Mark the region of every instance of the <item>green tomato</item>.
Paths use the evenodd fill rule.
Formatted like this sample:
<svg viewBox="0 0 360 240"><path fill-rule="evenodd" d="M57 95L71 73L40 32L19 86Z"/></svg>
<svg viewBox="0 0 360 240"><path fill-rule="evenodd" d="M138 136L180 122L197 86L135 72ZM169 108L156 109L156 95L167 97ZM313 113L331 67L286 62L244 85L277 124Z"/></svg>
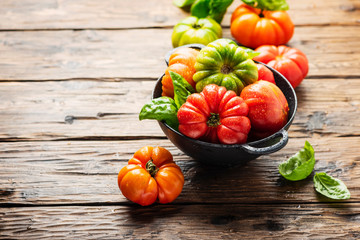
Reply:
<svg viewBox="0 0 360 240"><path fill-rule="evenodd" d="M251 58L252 56L243 49L238 46L235 42L229 39L219 39L213 42L212 42L202 49L201 50L197 58L195 65L196 73L194 74L193 79L196 83L196 91L200 93L207 84L215 84L219 86L223 86L228 90L234 90L238 96L244 87L257 81L258 77L258 73L257 66Z"/></svg>
<svg viewBox="0 0 360 240"><path fill-rule="evenodd" d="M188 44L197 43L206 45L211 42L221 37L222 35L222 29L220 25L214 20L210 18L198 18L194 16L191 16L184 19L177 24L174 28L172 35L172 41L173 47L176 47Z"/></svg>

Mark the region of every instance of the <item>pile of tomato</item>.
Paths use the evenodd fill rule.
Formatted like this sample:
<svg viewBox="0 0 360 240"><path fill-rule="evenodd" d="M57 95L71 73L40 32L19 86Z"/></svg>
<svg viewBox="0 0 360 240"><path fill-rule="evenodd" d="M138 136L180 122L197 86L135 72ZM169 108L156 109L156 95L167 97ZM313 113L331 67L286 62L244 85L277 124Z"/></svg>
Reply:
<svg viewBox="0 0 360 240"><path fill-rule="evenodd" d="M207 46L198 53L194 50L182 50L176 51L174 57L170 59L169 66L162 81L163 96L173 97L173 88L169 72L173 71L183 76L195 90L196 94L190 96L184 105L179 108L177 115L179 122L179 131L189 137L215 143L232 144L241 144L249 140L256 140L271 135L283 127L286 123L289 108L285 97L276 84L271 71L265 66L261 64L255 64L254 60L266 64L281 73L295 89L308 74L308 61L306 55L299 50L285 45L292 37L294 33L294 26L287 12L288 6L285 0L243 0L232 14L230 27L233 40L227 39L222 39L221 22L224 11L233 1L222 1L216 5L216 1L190 0L181 1L175 0L174 4L180 7L190 7L191 16L179 22L174 28L172 36L172 42L174 47L192 43L200 43ZM222 95L223 88L215 90L211 87L211 97L208 97L209 83L224 87L228 91L232 91L245 102L242 112L230 115L223 114L220 105L221 98L228 95ZM247 120L243 119L250 119L250 128Z"/></svg>
<svg viewBox="0 0 360 240"><path fill-rule="evenodd" d="M182 76L194 89L196 93L189 95L177 111L178 127L179 132L191 138L203 140L207 142L225 144L241 144L251 140L257 140L272 135L287 124L289 108L287 101L283 93L276 85L272 71L262 64L256 63L251 59L258 54L253 51L247 51L239 46L233 41L229 39L219 39L210 43L199 51L186 47L179 48L170 56L169 65L162 80L162 95L172 98L174 97L174 89L169 72L173 71Z"/></svg>
<svg viewBox="0 0 360 240"><path fill-rule="evenodd" d="M308 74L308 61L304 53L299 50L284 45L293 37L294 26L289 16L285 10L287 6L285 0L244 0L232 14L230 28L233 39L222 38L222 29L220 24L227 7L234 1L174 0L177 6L191 9L191 16L178 23L174 28L171 40L176 49L170 56L168 66L162 79L162 96L145 105L139 115L139 119L154 119L165 122L173 129L191 138L218 144L241 144L270 136L284 127L288 120L289 105L284 95L277 86L272 72L265 64L280 72L295 89ZM141 205L149 205L155 202L166 203L173 201L181 192L184 182L184 178L180 168L173 161L172 156L165 148L148 146L138 150L118 175L118 185L125 197ZM201 50L181 46L195 43L206 45Z"/></svg>

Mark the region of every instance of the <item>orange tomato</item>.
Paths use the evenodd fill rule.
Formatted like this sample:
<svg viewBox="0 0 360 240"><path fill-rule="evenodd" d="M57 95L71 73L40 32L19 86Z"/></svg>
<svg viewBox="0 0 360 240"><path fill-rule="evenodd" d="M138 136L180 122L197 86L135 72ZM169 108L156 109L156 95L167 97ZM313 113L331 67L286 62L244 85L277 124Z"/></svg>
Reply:
<svg viewBox="0 0 360 240"><path fill-rule="evenodd" d="M143 206L150 205L157 200L160 203L169 203L176 199L182 190L184 182L184 177L179 166L174 163L173 158L170 152L164 148L158 147L145 146L137 151L131 159L129 160L127 165L121 169L118 175L118 185L123 195L130 200Z"/></svg>
<svg viewBox="0 0 360 240"><path fill-rule="evenodd" d="M232 14L231 23L231 34L240 44L248 47L255 48L261 45L269 44L272 45L279 45L287 43L293 35L294 31L294 26L289 16L286 11L262 11L259 9L254 8L245 4L241 4Z"/></svg>
<svg viewBox="0 0 360 240"><path fill-rule="evenodd" d="M194 66L196 61L196 58L199 52L199 51L192 48L182 47L177 50L170 56L169 61L169 65L165 72L165 74L162 80L162 96L167 96L173 98L174 96L174 92L173 83L171 78L169 72L170 71L177 73L184 77L185 80L195 89L195 83L193 80L193 76L196 71Z"/></svg>

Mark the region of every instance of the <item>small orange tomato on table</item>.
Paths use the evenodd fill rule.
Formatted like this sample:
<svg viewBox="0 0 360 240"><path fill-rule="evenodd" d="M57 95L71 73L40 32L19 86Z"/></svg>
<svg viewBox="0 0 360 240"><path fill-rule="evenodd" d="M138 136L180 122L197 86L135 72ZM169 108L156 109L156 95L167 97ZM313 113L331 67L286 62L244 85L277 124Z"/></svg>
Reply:
<svg viewBox="0 0 360 240"><path fill-rule="evenodd" d="M129 160L127 165L121 169L118 175L118 185L123 195L130 200L143 206L151 205L156 201L163 204L172 202L178 197L182 190L184 183L184 177L179 166L176 165L170 152L162 147L157 147L145 146L137 151L131 159Z"/></svg>

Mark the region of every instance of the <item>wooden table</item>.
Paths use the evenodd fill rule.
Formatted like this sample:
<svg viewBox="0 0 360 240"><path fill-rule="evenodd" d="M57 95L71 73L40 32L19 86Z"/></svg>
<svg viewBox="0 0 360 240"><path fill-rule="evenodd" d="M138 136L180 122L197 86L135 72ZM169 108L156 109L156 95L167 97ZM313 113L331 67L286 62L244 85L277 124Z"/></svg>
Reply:
<svg viewBox="0 0 360 240"><path fill-rule="evenodd" d="M257 159L242 167L219 169L201 164L181 152L164 135L156 121L138 121L138 112L149 99L156 80L165 70L164 56L171 48L172 26L189 14L175 7L170 0L147 1L143 0L1 0L0 12L0 233L1 239L205 239L265 238L270 239L360 239L360 229L360 3L355 0L301 0L288 0L291 9L289 13L296 26L294 35L288 45L300 49L308 56L310 67L309 75L296 90L299 104L295 119L289 131L290 140L286 147L280 151ZM186 177L182 194L172 204L141 207L130 202L123 197L117 186L117 174L136 150L145 145L159 145L169 149ZM343 201L330 200L317 194L313 188L312 175L306 180L295 182L285 181L278 172L278 165L303 147L306 139L314 146L316 153L315 172L325 172L344 181L351 193L351 199ZM229 27L230 15L241 1L234 1L223 21L224 37L231 38Z"/></svg>

